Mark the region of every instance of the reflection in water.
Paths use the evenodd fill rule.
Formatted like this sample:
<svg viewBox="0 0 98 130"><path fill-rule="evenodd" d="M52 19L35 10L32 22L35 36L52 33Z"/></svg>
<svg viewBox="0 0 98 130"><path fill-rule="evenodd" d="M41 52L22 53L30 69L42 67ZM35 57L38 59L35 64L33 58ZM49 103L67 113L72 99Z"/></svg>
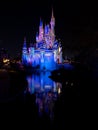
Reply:
<svg viewBox="0 0 98 130"><path fill-rule="evenodd" d="M31 76L27 76L28 86L28 87L27 91L31 94L35 94L36 96L36 105L38 106L39 116L43 116L43 114L47 115L48 116L52 119L53 119L53 112L54 104L57 99L58 95L61 93L61 89L62 87L61 83L57 83L53 81L48 77L50 74L50 72L41 72L38 74L32 74Z"/></svg>

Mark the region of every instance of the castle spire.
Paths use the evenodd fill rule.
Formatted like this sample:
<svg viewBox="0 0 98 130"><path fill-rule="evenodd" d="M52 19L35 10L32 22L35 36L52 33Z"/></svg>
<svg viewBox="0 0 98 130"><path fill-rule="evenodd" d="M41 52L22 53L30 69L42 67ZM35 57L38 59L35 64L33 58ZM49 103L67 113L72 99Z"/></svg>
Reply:
<svg viewBox="0 0 98 130"><path fill-rule="evenodd" d="M39 30L39 41L42 41L43 39L44 30L43 27L43 23L40 17L40 21Z"/></svg>
<svg viewBox="0 0 98 130"><path fill-rule="evenodd" d="M40 26L43 26L43 23L41 17L40 20Z"/></svg>
<svg viewBox="0 0 98 130"><path fill-rule="evenodd" d="M55 20L53 8L52 7L52 12L51 19L51 23L50 21L51 26L55 26Z"/></svg>
<svg viewBox="0 0 98 130"><path fill-rule="evenodd" d="M26 60L27 49L26 44L26 37L24 37L24 41L22 51L22 61L23 63L25 59Z"/></svg>
<svg viewBox="0 0 98 130"><path fill-rule="evenodd" d="M54 18L54 14L53 7L52 8L52 18Z"/></svg>

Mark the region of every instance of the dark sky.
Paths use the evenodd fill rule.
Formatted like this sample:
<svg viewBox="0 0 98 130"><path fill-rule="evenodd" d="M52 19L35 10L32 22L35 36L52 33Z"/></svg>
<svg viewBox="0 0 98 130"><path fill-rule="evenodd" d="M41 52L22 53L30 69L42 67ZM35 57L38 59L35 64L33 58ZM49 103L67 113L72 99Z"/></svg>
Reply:
<svg viewBox="0 0 98 130"><path fill-rule="evenodd" d="M97 40L98 32L98 17L97 4L91 2L87 3L77 0L79 1L68 0L70 1L60 0L40 0L33 1L35 0L30 1L28 0L23 2L13 1L14 2L7 1L9 2L3 1L0 5L0 47L8 48L8 52L12 55L16 55L17 53L21 52L21 48L23 44L23 39L25 35L27 39L28 44L30 41L33 42L35 41L35 35L38 30L39 23L40 17L42 18L44 23L45 21L47 24L50 20L51 14L51 9L53 6L54 11L54 15L56 20L56 27L55 25L56 33L57 37L60 38L62 43L65 48L70 47L75 48L78 44L78 47L81 41L83 42L80 44L86 44L91 42L92 41L90 40L95 41Z"/></svg>

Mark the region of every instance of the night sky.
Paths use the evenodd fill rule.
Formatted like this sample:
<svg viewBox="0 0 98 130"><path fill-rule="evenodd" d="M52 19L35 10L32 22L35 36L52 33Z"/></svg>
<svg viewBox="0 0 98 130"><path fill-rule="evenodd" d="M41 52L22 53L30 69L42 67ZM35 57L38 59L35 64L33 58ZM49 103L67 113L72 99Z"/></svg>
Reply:
<svg viewBox="0 0 98 130"><path fill-rule="evenodd" d="M39 3L39 0L33 1L35 0L29 1L30 0L22 2L14 1L13 2L7 1L9 2L3 1L5 2L0 3L0 48L3 47L8 50L8 52L13 56L14 54L14 56L21 52L24 36L26 36L28 45L31 42L35 43L35 35L38 30L40 17L41 17L44 23L46 23L50 22L51 14L51 9L53 6L54 11L54 15L56 20L56 27L55 25L56 34L57 38L60 38L64 49L78 49L82 47L88 47L93 45L97 45L98 39L98 13L97 4L91 2L87 3L80 1L75 1L71 0L67 1L61 0L41 0Z"/></svg>

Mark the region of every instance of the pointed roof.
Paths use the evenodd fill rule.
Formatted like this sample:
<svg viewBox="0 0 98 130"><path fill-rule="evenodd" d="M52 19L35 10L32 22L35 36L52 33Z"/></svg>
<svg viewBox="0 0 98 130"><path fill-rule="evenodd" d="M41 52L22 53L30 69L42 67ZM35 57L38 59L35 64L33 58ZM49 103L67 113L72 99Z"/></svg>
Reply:
<svg viewBox="0 0 98 130"><path fill-rule="evenodd" d="M51 23L53 20L55 24L55 20L53 8L52 6L52 12L51 19Z"/></svg>
<svg viewBox="0 0 98 130"><path fill-rule="evenodd" d="M43 26L43 23L41 17L40 20L40 26Z"/></svg>
<svg viewBox="0 0 98 130"><path fill-rule="evenodd" d="M52 8L52 18L54 18L54 14L53 7Z"/></svg>

